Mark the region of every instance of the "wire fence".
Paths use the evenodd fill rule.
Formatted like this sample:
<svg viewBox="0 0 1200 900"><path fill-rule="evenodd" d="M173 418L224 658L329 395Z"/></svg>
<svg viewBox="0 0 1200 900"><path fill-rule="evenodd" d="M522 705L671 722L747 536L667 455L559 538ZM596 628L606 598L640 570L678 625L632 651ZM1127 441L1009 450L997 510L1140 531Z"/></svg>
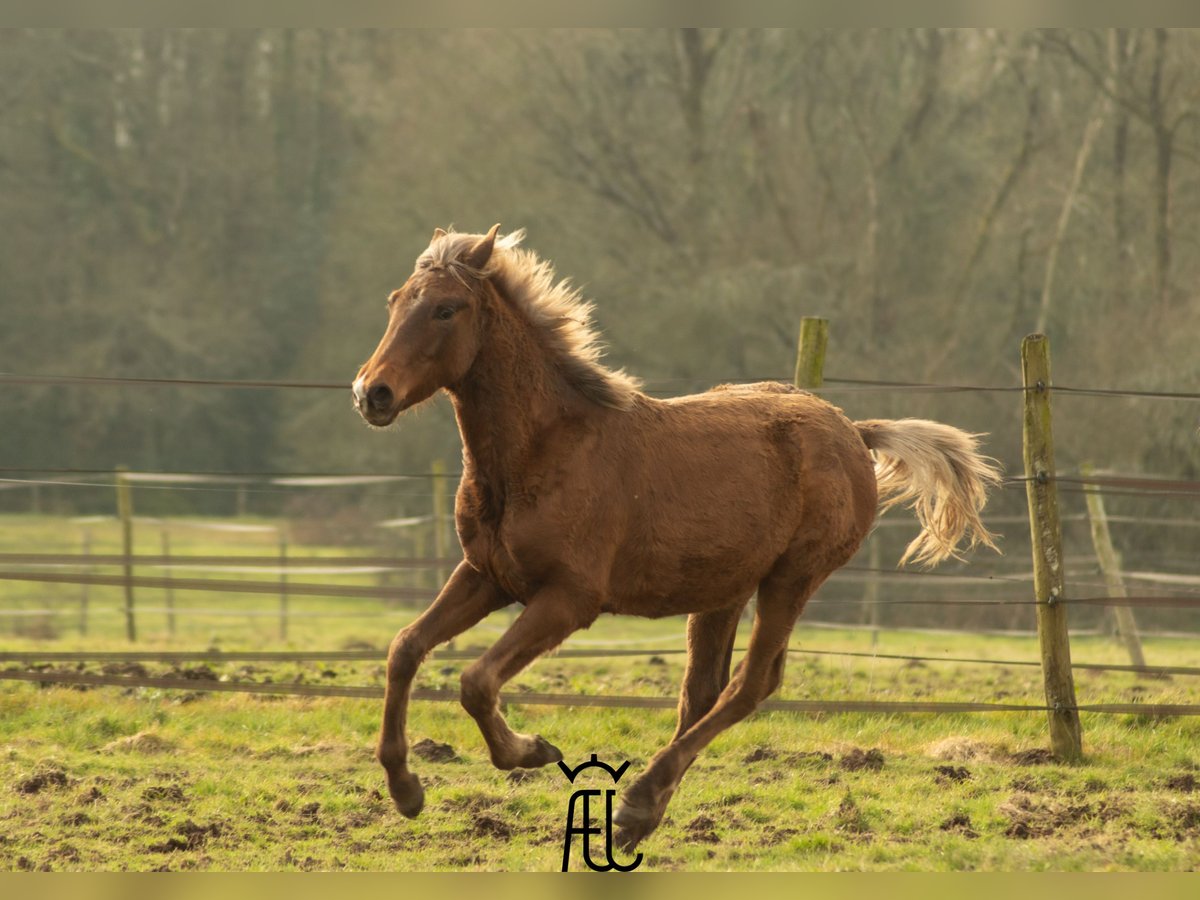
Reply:
<svg viewBox="0 0 1200 900"><path fill-rule="evenodd" d="M293 581L291 571L337 576L380 576L412 570L443 570L460 562L454 557L380 555L314 556L243 554L126 554L0 553L0 580L43 585L320 597L328 599L383 600L403 610L423 608L432 597L428 588ZM405 482L431 485L431 491L408 496L431 497L458 472L213 471L116 473L101 467L0 467L0 488L113 488L122 482L132 490L284 494L305 488L365 488ZM0 670L0 679L62 685L113 686L376 699L382 696L382 687L289 684L11 669ZM192 651L119 652L0 652L0 662L40 666L50 662L143 661L382 661L381 651L273 651L238 652ZM346 391L342 382L0 374L0 385L71 385L107 387ZM1200 481L1150 473L1081 475L1059 472L1049 477L1065 493L1181 500L1200 497ZM1102 591L1054 599L1055 606L1200 609L1200 576L1139 570L1120 573L1131 581L1170 586L1171 592L1115 595ZM877 566L849 566L835 575L831 582L922 586L922 591L949 588L1028 588L1033 573L937 573L888 570ZM1053 711L1053 707L1033 704L914 701L771 701L761 708L807 714L839 712L924 713ZM900 606L1037 607L1030 591L999 597L940 596L815 599L809 605L891 607ZM828 378L819 393L894 391L902 393L1024 393L1033 389L1018 385L981 385ZM673 709L676 698L523 692L502 695L505 702L521 704ZM793 654L944 664L1038 667L1043 661L795 648ZM1085 398L1184 401L1200 400L1200 393L1053 385L1054 393ZM1072 711L1153 716L1200 715L1200 704L1109 703L1072 705ZM1162 677L1200 675L1200 666L1126 665L1078 662L1073 669ZM685 653L681 648L562 649L563 659L665 656ZM257 573L277 580L134 575L133 567ZM141 612L189 615L279 616L280 610L141 607ZM1200 521L1180 517L1115 515L1110 522L1141 527L1196 528ZM698 379L680 378L651 381L647 392L664 394L705 383ZM288 610L297 617L372 616L381 610ZM415 700L458 701L457 691L413 690ZM433 516L402 516L389 522L393 528L433 522ZM12 616L67 614L58 608L1 611ZM1028 524L1028 516L992 516L987 524ZM468 659L467 651L441 650L431 655L436 659ZM1105 582L1078 577L1071 580L1076 588L1105 587ZM1025 490L1028 477L1007 477L1005 488ZM96 614L128 614L128 609L95 607ZM805 626L846 628L848 623L804 622ZM99 574L91 569L124 566L123 574ZM791 378L737 378L734 382L787 381ZM912 527L910 523L882 521L879 528ZM1088 516L1065 516L1063 521L1087 522ZM979 633L1029 633L998 629Z"/></svg>
<svg viewBox="0 0 1200 900"><path fill-rule="evenodd" d="M350 385L343 381L297 381L293 380L133 377L0 373L0 385L64 385L167 387L202 387L244 389L287 389L337 391L349 391ZM877 379L857 379L825 377L822 392L832 389L944 392L1023 393L1028 389L1021 385L964 385ZM1200 400L1200 392L1084 387L1056 384L1052 387L1055 392L1085 396L1177 400ZM725 383L792 382L791 374L777 373L759 377L737 376L715 381L691 377L661 378L649 380L646 384L654 391L665 391L682 386Z"/></svg>
<svg viewBox="0 0 1200 900"><path fill-rule="evenodd" d="M383 699L385 688L368 685L351 686L225 681L180 677L123 676L72 672L11 670L0 670L0 680L31 682L43 685L57 684L215 692L369 699ZM756 708L764 712L776 711L809 714L854 713L928 713L941 714L1019 712L1049 712L1063 709L1044 705L986 702L929 701L829 701L768 699ZM679 702L675 697L534 692L500 692L500 701L507 704L636 709L674 709ZM1071 711L1155 717L1200 716L1200 704L1102 703L1072 705ZM413 688L410 698L418 701L461 702L457 691Z"/></svg>

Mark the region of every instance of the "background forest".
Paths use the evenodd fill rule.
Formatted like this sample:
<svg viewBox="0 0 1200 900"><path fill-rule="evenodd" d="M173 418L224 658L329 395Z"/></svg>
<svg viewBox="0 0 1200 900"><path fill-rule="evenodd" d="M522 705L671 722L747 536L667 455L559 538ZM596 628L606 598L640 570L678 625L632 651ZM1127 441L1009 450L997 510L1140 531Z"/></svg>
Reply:
<svg viewBox="0 0 1200 900"><path fill-rule="evenodd" d="M1051 335L1056 381L1065 385L1194 391L1199 387L1200 33L1178 29L1010 32L989 30L792 31L689 30L435 31L144 30L0 32L0 368L2 373L349 382L383 331L385 295L403 281L435 226L527 228L527 244L585 287L610 346L609 361L645 378L652 393L685 393L731 379L790 378L801 315L831 319L827 377L1017 386L1019 338L1036 329ZM448 404L438 399L385 435L366 430L343 392L0 383L0 465L190 471L425 471L431 458L457 459L458 441ZM1107 470L1200 479L1195 403L1060 396L1055 412L1060 470L1088 458ZM829 394L854 417L934 416L991 435L988 450L1020 474L1019 396L1011 393L905 393L856 390ZM201 495L174 497L177 507L210 501Z"/></svg>

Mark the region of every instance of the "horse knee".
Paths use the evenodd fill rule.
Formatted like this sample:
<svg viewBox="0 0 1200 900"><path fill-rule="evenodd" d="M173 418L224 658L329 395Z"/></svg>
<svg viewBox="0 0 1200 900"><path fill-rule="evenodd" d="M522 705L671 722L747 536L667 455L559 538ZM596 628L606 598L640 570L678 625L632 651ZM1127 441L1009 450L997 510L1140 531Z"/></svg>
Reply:
<svg viewBox="0 0 1200 900"><path fill-rule="evenodd" d="M480 718L493 710L497 691L493 680L481 670L474 665L463 671L461 678L460 699L462 707L474 718Z"/></svg>
<svg viewBox="0 0 1200 900"><path fill-rule="evenodd" d="M425 654L412 633L407 628L397 634L389 648L387 664L387 676L389 682L411 681L415 676Z"/></svg>

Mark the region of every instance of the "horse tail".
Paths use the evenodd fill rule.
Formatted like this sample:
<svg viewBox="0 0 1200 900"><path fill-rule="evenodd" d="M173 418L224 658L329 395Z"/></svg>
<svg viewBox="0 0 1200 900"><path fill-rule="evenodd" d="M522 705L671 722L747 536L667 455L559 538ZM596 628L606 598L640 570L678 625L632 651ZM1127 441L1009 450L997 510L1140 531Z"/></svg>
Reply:
<svg viewBox="0 0 1200 900"><path fill-rule="evenodd" d="M984 526L979 514L986 502L988 488L1000 483L1000 471L997 461L978 453L979 436L947 425L923 419L868 420L855 423L867 447L873 452L881 513L897 504L908 503L922 527L920 534L908 545L900 564L912 561L932 566L952 556L961 559L959 544L966 538L968 550L982 543L998 552L994 536Z"/></svg>

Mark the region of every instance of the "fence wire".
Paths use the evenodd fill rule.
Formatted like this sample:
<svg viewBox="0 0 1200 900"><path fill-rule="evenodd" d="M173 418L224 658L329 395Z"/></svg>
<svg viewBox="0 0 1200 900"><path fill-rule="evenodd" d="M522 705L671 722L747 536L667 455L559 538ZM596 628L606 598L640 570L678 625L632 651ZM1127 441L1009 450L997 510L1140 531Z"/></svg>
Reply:
<svg viewBox="0 0 1200 900"><path fill-rule="evenodd" d="M0 671L0 679L35 683L182 690L194 692L226 692L368 699L383 699L383 687L265 683L165 677L137 677L55 672L31 672L11 669ZM1054 711L1052 707L1042 705L943 701L812 701L775 699L764 701L757 709L763 712L777 711L810 714L853 713L931 713L938 714ZM532 692L502 693L499 699L506 704L639 709L675 709L678 704L677 697L569 694ZM1159 717L1200 716L1200 705L1171 704L1109 703L1105 704L1081 704L1068 708L1075 711ZM414 700L460 703L458 691L414 688L409 695Z"/></svg>
<svg viewBox="0 0 1200 900"><path fill-rule="evenodd" d="M211 662L222 663L245 662L365 662L382 663L388 655L384 650L305 651L165 651L0 651L0 663L48 664L55 662ZM949 663L1006 667L1040 667L1042 661L948 656L929 656L868 651L824 650L788 647L787 653L799 656L840 657L909 662ZM688 654L687 648L648 647L644 648L563 648L543 658L550 659L588 659L678 656ZM1141 666L1121 664L1072 662L1072 669L1140 674L1160 677L1168 675L1200 675L1200 666ZM431 651L428 658L440 661L463 661L477 659L482 650L441 650ZM746 653L745 646L731 651L736 654Z"/></svg>
<svg viewBox="0 0 1200 900"><path fill-rule="evenodd" d="M0 385L63 385L170 387L206 387L244 389L291 389L337 391L349 391L349 381L297 381L261 379L257 380L65 375L42 375L11 373L0 373ZM914 392L1023 393L1028 389L1020 385L972 385L873 379L861 379L826 377L824 381L828 387L843 390ZM1099 397L1200 400L1200 393L1151 390L1084 387L1054 384L1051 391ZM647 383L657 392L669 390L669 385L682 386L729 383L792 382L788 374L758 377L740 376L714 380L679 377L648 379Z"/></svg>

